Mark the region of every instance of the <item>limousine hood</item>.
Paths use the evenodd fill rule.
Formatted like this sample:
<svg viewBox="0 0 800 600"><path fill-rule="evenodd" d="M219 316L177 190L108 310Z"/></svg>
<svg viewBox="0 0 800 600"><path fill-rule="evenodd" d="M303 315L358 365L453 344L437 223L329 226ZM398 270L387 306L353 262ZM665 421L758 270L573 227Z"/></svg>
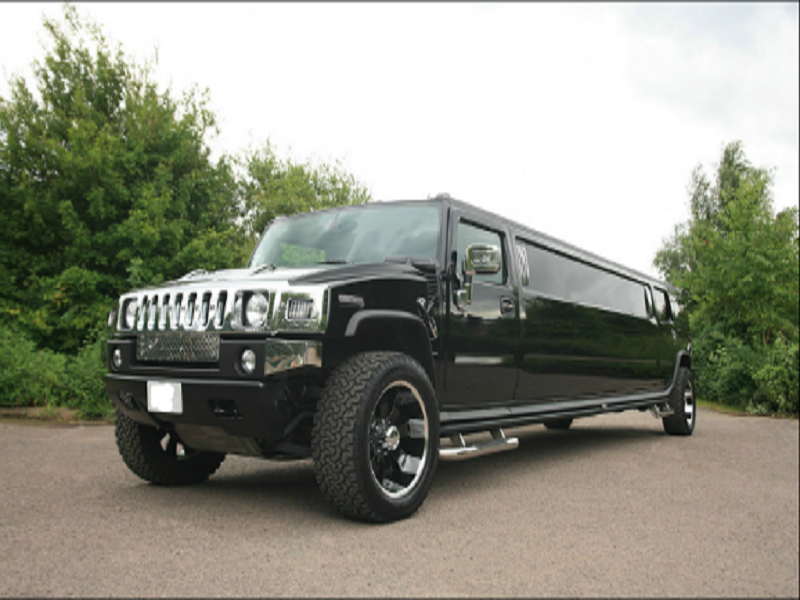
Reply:
<svg viewBox="0 0 800 600"><path fill-rule="evenodd" d="M129 293L138 293L208 284L247 282L281 282L290 285L327 284L355 282L359 280L390 276L418 278L435 269L432 263L414 263L409 261L360 264L321 264L314 267L293 268L287 267L269 268L265 266L239 269L226 269L209 272L201 269L188 273L180 278L157 285L134 289Z"/></svg>

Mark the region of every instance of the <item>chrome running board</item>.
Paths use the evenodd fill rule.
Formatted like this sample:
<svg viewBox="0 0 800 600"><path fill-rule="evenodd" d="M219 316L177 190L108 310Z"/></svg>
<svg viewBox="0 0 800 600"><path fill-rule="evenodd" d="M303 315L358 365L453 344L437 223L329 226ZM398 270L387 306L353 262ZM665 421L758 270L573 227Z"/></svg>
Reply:
<svg viewBox="0 0 800 600"><path fill-rule="evenodd" d="M661 405L654 405L650 407L650 411L653 417L657 419L673 415L674 411L666 402Z"/></svg>
<svg viewBox="0 0 800 600"><path fill-rule="evenodd" d="M503 430L498 428L491 430L493 440L485 442L467 445L463 435L459 433L453 434L450 438L452 445L451 447L440 447L439 454L440 460L446 460L451 461L471 459L476 457L499 452L516 449L519 445L518 438L506 438Z"/></svg>

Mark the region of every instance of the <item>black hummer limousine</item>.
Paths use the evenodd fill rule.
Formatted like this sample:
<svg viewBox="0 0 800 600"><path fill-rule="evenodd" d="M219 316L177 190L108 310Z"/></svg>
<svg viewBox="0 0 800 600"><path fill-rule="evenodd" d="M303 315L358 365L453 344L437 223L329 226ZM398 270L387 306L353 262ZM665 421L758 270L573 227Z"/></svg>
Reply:
<svg viewBox="0 0 800 600"><path fill-rule="evenodd" d="M445 195L427 201L372 203L276 219L263 235L244 270L194 271L173 282L124 294L109 319L107 391L116 408L116 440L123 460L137 476L159 485L179 485L204 481L218 468L227 453L266 458L312 458L320 490L344 515L370 521L390 521L410 516L426 498L439 460L463 459L517 447L518 441L505 435L502 428L541 423L550 428L567 429L575 418L634 409L652 411L669 434L692 435L696 418L689 347L675 325L676 306L666 284Z"/></svg>

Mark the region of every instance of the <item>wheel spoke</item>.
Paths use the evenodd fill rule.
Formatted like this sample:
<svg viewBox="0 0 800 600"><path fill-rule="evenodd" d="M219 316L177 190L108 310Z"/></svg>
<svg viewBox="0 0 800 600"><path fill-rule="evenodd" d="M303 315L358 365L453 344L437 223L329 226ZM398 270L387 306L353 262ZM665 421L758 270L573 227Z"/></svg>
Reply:
<svg viewBox="0 0 800 600"><path fill-rule="evenodd" d="M384 489L391 493L398 493L404 491L404 486L388 478L383 480L382 485Z"/></svg>
<svg viewBox="0 0 800 600"><path fill-rule="evenodd" d="M407 475L415 476L421 467L421 459L401 451L396 457L396 462L401 471Z"/></svg>
<svg viewBox="0 0 800 600"><path fill-rule="evenodd" d="M401 429L403 437L408 438L422 439L426 437L426 425L424 419L409 419Z"/></svg>
<svg viewBox="0 0 800 600"><path fill-rule="evenodd" d="M401 415L399 403L396 401L392 403L392 408L391 412L387 415L386 419L388 423L392 424L396 424Z"/></svg>
<svg viewBox="0 0 800 600"><path fill-rule="evenodd" d="M389 455L385 454L381 456L381 471L382 479L384 482L384 487L386 487L386 482L390 481L394 482L394 468L393 459Z"/></svg>

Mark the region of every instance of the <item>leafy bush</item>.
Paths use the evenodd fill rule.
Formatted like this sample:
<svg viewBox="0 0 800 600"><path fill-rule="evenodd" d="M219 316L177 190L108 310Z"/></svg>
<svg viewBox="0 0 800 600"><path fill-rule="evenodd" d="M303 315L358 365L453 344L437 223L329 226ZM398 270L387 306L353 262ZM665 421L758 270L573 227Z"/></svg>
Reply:
<svg viewBox="0 0 800 600"><path fill-rule="evenodd" d="M98 329L90 342L83 346L76 356L69 356L66 363L65 391L65 402L68 407L78 409L80 418L105 418L110 416L113 410L112 405L106 394L104 381L104 377L107 372L105 356L106 349L105 334L104 330Z"/></svg>
<svg viewBox="0 0 800 600"><path fill-rule="evenodd" d="M19 406L58 406L63 398L63 386L66 358L49 350L37 350L34 343L19 331L0 325L0 406L10 407Z"/></svg>
<svg viewBox="0 0 800 600"><path fill-rule="evenodd" d="M693 348L693 361L696 366L697 385L701 395L707 399L735 406L753 414L771 414L794 415L798 413L798 343L788 341L782 336L778 336L773 344L765 345L759 342L747 344L738 337L724 334L718 329L712 328L696 338Z"/></svg>
<svg viewBox="0 0 800 600"><path fill-rule="evenodd" d="M106 372L104 353L105 343L98 334L93 341L83 346L76 356L59 354L47 349L37 349L34 343L22 332L8 326L0 325L0 407L42 407L53 408L61 406L77 409L81 418L107 418L112 412L111 404L106 395L103 378Z"/></svg>
<svg viewBox="0 0 800 600"><path fill-rule="evenodd" d="M797 342L791 343L780 336L773 345L766 348L762 355L762 360L753 367L753 379L757 387L753 402L747 406L749 412L754 412L760 414L775 413L782 414L798 414L799 380L800 374L798 370L799 346Z"/></svg>

